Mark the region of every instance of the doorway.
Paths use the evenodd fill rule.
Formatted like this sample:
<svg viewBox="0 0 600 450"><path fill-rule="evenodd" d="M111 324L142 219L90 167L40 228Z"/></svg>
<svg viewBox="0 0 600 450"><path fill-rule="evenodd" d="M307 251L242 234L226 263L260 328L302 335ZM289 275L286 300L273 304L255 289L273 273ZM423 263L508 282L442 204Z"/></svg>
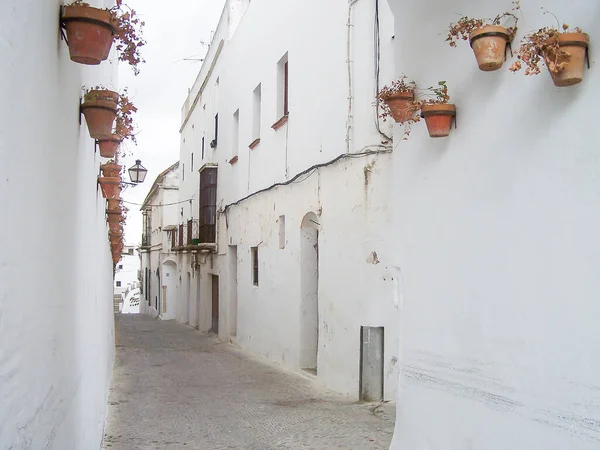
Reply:
<svg viewBox="0 0 600 450"><path fill-rule="evenodd" d="M218 334L219 330L219 277L215 275L212 275L212 324L211 331Z"/></svg>
<svg viewBox="0 0 600 450"><path fill-rule="evenodd" d="M185 295L186 299L186 313L185 322L189 324L191 323L190 311L191 284L191 275L188 271L186 279Z"/></svg>
<svg viewBox="0 0 600 450"><path fill-rule="evenodd" d="M319 226L318 217L315 213L311 212L304 216L301 226L301 306L300 310L301 316L301 343L300 364L302 369L317 376L319 337L319 306L318 302L319 280Z"/></svg>
<svg viewBox="0 0 600 450"><path fill-rule="evenodd" d="M231 245L229 248L229 283L228 283L230 291L229 314L229 331L231 336L237 336L237 320L238 298L237 280L238 262L237 246Z"/></svg>

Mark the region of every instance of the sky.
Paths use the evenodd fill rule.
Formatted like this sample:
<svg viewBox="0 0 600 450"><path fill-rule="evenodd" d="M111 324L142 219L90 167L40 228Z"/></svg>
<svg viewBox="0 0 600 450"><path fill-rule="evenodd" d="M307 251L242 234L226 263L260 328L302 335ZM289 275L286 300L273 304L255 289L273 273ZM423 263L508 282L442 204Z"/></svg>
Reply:
<svg viewBox="0 0 600 450"><path fill-rule="evenodd" d="M181 120L181 108L202 64L200 61L185 61L184 58L199 59L205 56L212 33L216 28L225 0L179 0L176 8L165 8L165 0L126 0L128 6L135 10L145 23L143 35L147 43L142 50L146 63L140 65L140 74L136 77L127 62L119 64L119 89L128 88L129 98L138 109L135 120L138 132L136 137L138 144L124 143L128 156L121 160L127 170L139 158L148 171L145 182L135 187L129 186L122 195L125 202L142 203L158 174L174 163L179 159L179 131ZM125 203L129 210L125 230L126 242L132 244L141 243L142 220L139 206ZM125 181L130 181L127 173Z"/></svg>

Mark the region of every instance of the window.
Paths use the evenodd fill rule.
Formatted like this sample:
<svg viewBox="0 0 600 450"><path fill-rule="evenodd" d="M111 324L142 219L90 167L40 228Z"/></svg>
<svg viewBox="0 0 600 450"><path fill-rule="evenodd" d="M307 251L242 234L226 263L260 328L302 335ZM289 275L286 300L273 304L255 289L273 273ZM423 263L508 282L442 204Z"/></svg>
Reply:
<svg viewBox="0 0 600 450"><path fill-rule="evenodd" d="M261 120L262 92L261 83L255 89L253 93L253 110L252 133L252 137L253 141L250 145L251 150L260 142Z"/></svg>
<svg viewBox="0 0 600 450"><path fill-rule="evenodd" d="M252 277L253 285L257 286L259 285L258 270L258 247L252 247L251 249L252 271Z"/></svg>
<svg viewBox="0 0 600 450"><path fill-rule="evenodd" d="M285 237L285 215L281 215L278 220L279 226L279 248L281 249L285 249L286 242Z"/></svg>
<svg viewBox="0 0 600 450"><path fill-rule="evenodd" d="M213 141L211 141L210 145L213 149L217 147L218 135L218 126L219 122L218 113L215 115L214 122L214 137Z"/></svg>
<svg viewBox="0 0 600 450"><path fill-rule="evenodd" d="M128 255L134 255L134 250L135 249L132 248L128 249Z"/></svg>
<svg viewBox="0 0 600 450"><path fill-rule="evenodd" d="M277 78L278 82L277 97L277 110L278 120L271 127L276 130L285 124L287 121L289 113L289 73L288 54L286 53L283 58L279 61L277 66L278 74Z"/></svg>
<svg viewBox="0 0 600 450"><path fill-rule="evenodd" d="M123 265L121 263L119 266L118 264L118 269L123 269Z"/></svg>
<svg viewBox="0 0 600 450"><path fill-rule="evenodd" d="M230 161L231 165L237 161L239 142L239 108L233 115L233 127L232 134L233 132L232 141L232 157Z"/></svg>
<svg viewBox="0 0 600 450"><path fill-rule="evenodd" d="M216 214L217 192L217 167L204 167L200 172L200 196L199 203L200 212L199 225L199 235L200 243L216 243Z"/></svg>
<svg viewBox="0 0 600 450"><path fill-rule="evenodd" d="M116 287L121 287L121 281L116 281Z"/></svg>

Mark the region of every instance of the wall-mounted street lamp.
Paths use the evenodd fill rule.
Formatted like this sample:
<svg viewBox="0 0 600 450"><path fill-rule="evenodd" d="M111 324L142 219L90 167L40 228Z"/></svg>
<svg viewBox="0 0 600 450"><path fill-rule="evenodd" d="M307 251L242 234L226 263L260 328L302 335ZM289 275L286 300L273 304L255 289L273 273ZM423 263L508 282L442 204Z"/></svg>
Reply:
<svg viewBox="0 0 600 450"><path fill-rule="evenodd" d="M136 185L140 183L143 183L147 174L147 169L141 165L141 160L135 160L135 165L129 168L128 170L131 182L126 184Z"/></svg>

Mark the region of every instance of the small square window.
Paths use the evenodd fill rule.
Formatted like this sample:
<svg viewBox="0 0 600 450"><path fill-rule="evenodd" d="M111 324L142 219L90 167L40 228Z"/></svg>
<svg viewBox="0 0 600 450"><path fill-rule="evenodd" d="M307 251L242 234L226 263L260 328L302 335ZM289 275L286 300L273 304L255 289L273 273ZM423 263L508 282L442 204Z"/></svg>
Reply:
<svg viewBox="0 0 600 450"><path fill-rule="evenodd" d="M121 281L116 281L116 287L121 287Z"/></svg>

